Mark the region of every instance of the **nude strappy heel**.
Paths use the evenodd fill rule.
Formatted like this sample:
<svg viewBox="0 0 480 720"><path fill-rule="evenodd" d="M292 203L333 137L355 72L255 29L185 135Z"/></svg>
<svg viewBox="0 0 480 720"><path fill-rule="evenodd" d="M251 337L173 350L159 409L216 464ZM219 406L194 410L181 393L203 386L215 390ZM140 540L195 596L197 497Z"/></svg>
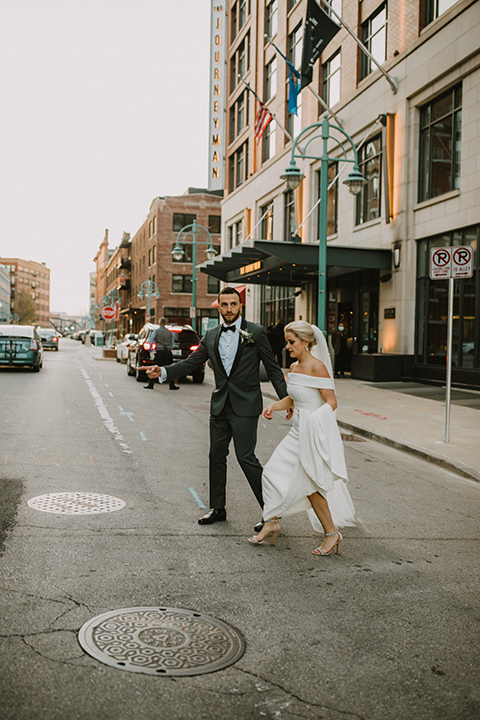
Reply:
<svg viewBox="0 0 480 720"><path fill-rule="evenodd" d="M275 545L278 534L280 530L280 523L276 520L266 520L265 522L274 527L267 532L261 540L257 540L258 536L254 536L248 539L249 542L253 544L262 544L270 536L270 543L273 547Z"/></svg>
<svg viewBox="0 0 480 720"><path fill-rule="evenodd" d="M337 555L341 555L341 550L343 538L339 530L329 533L325 533L325 537L332 536L338 534L338 538L336 542L329 551L325 552L319 547L312 551L312 554L316 555L325 556L330 555L334 549Z"/></svg>

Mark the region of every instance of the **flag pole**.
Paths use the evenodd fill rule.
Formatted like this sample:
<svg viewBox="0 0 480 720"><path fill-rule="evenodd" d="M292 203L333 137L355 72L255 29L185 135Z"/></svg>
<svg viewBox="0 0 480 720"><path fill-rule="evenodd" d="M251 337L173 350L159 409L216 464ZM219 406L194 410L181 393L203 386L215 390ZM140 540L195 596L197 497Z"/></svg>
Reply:
<svg viewBox="0 0 480 720"><path fill-rule="evenodd" d="M323 0L323 4L325 5L329 12L333 13L340 23L348 32L353 38L360 48L363 53L374 63L389 83L394 94L396 94L398 90L398 84L397 80L388 74L360 40L343 20L339 14L334 10L332 6L327 3Z"/></svg>
<svg viewBox="0 0 480 720"><path fill-rule="evenodd" d="M269 112L273 119L289 140L293 142L294 138L291 135L283 126L278 120L275 114L273 113L267 108ZM241 82L243 82L249 91L254 95L258 102L264 104L256 93L244 79L240 78Z"/></svg>
<svg viewBox="0 0 480 720"><path fill-rule="evenodd" d="M315 97L321 105L335 120L343 129L343 123L341 119L337 117L333 111L317 93L313 89L310 85L306 86ZM283 54L277 47L268 37L265 33L265 37L267 41L267 47L270 43L284 59L288 64L289 62Z"/></svg>

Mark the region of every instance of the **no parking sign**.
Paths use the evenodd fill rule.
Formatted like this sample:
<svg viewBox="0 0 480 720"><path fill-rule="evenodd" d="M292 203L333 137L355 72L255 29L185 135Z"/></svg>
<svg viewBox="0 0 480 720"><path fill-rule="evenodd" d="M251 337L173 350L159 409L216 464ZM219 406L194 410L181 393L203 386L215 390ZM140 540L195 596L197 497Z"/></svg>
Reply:
<svg viewBox="0 0 480 720"><path fill-rule="evenodd" d="M473 246L459 246L453 247L432 248L430 258L430 279L434 280L454 278L459 279L472 277L473 273Z"/></svg>

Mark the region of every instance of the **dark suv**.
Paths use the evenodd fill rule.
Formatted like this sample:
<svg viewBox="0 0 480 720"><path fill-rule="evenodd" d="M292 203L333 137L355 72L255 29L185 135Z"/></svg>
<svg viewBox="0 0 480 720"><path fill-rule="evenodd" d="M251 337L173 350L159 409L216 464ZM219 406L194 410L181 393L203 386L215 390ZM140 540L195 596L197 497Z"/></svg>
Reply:
<svg viewBox="0 0 480 720"><path fill-rule="evenodd" d="M127 374L131 376L135 375L138 382L144 382L149 378L146 374L146 368L155 365L156 344L154 338L159 325L147 323L141 330L135 342L129 346L127 361ZM167 325L167 329L172 333L172 352L174 363L182 360L189 356L199 345L199 338L191 326ZM205 365L195 372L192 377L194 383L202 383L205 375Z"/></svg>

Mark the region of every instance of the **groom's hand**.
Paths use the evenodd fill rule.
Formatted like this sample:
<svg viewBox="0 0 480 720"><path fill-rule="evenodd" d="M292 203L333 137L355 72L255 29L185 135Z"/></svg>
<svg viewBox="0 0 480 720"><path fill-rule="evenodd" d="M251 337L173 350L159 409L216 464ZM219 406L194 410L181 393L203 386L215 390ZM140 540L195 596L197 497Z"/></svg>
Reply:
<svg viewBox="0 0 480 720"><path fill-rule="evenodd" d="M273 405L271 404L264 408L264 409L262 413L262 418L266 419L271 420L273 416Z"/></svg>
<svg viewBox="0 0 480 720"><path fill-rule="evenodd" d="M285 418L287 421L291 419L293 415L293 408L289 408L286 412L286 414Z"/></svg>
<svg viewBox="0 0 480 720"><path fill-rule="evenodd" d="M158 378L161 374L161 368L158 366L154 365L146 369L146 374L152 379Z"/></svg>

